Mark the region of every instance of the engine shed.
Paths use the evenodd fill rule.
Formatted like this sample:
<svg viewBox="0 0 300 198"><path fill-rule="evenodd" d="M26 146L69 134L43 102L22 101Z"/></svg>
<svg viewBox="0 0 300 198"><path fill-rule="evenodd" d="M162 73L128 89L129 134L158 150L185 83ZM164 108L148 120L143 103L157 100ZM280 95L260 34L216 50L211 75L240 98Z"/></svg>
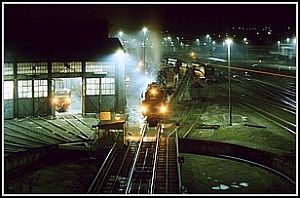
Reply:
<svg viewBox="0 0 300 198"><path fill-rule="evenodd" d="M123 113L124 111L126 102L125 85L125 67L124 50L120 42L117 38L109 38L109 23L105 20L94 18L17 18L10 16L5 16L5 20L4 30L5 34L3 71L4 78L3 87L3 106L5 119L16 118L22 118L30 116L42 116L51 115L55 116L55 109L52 101L55 93L56 87L55 79L62 79L75 78L79 79L80 83L74 90L80 94L81 114L102 112Z"/></svg>

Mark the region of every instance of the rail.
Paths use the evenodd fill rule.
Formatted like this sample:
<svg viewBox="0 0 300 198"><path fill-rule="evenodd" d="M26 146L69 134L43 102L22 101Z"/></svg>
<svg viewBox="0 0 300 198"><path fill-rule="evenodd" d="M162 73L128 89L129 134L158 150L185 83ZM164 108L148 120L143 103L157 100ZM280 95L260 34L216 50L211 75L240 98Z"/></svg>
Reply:
<svg viewBox="0 0 300 198"><path fill-rule="evenodd" d="M150 194L153 194L155 189L156 172L157 165L157 161L159 142L160 137L161 125L159 125L158 128L156 138L156 145L154 159L154 165L153 169L151 182L150 189Z"/></svg>
<svg viewBox="0 0 300 198"><path fill-rule="evenodd" d="M113 157L116 153L116 148L117 142L115 142L113 146L110 150L101 167L97 173L89 188L87 192L88 194L92 193L96 193L97 191L101 186L101 182L102 182L104 177L105 177L106 172L109 168L112 162Z"/></svg>
<svg viewBox="0 0 300 198"><path fill-rule="evenodd" d="M128 194L129 192L129 190L132 178L134 171L135 166L137 162L138 157L143 141L143 139L145 135L145 131L147 130L148 126L148 124L145 124L141 130L141 136L137 152L134 159L133 165L131 169L127 185L125 192L125 194Z"/></svg>
<svg viewBox="0 0 300 198"><path fill-rule="evenodd" d="M181 170L179 160L178 160L180 156L179 155L179 147L178 140L178 136L177 132L175 132L175 136L176 150L177 163L177 167L178 177L179 187L178 191L181 192L182 186Z"/></svg>

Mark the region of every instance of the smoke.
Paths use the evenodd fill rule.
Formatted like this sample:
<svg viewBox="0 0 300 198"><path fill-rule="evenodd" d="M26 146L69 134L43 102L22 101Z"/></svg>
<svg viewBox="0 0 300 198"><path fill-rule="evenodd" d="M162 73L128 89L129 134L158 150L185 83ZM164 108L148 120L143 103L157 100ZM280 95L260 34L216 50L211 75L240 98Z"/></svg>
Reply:
<svg viewBox="0 0 300 198"><path fill-rule="evenodd" d="M140 110L141 97L145 92L148 85L149 84L156 81L157 74L160 67L161 59L161 39L159 35L159 31L155 31L152 27L148 27L148 31L144 34L141 27L137 32L129 34L123 31L122 34L116 33L119 39L123 45L126 51L126 72L127 80L126 84L127 104L127 108L131 118L129 119L139 122L142 120L142 116Z"/></svg>

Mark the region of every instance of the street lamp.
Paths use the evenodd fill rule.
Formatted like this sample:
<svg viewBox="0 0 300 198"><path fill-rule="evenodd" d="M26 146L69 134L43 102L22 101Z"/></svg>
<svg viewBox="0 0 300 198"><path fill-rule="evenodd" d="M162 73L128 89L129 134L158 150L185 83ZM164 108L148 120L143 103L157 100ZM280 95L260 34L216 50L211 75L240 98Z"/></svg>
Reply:
<svg viewBox="0 0 300 198"><path fill-rule="evenodd" d="M232 112L231 97L231 82L230 67L230 46L232 42L232 39L228 38L225 41L228 47L227 50L228 48L228 72L229 88L229 125L232 126Z"/></svg>
<svg viewBox="0 0 300 198"><path fill-rule="evenodd" d="M125 44L122 37L123 36L123 32L121 31L119 31L118 35L122 45L124 45Z"/></svg>
<svg viewBox="0 0 300 198"><path fill-rule="evenodd" d="M119 31L118 35L119 33L119 37L122 37L123 33L122 31Z"/></svg>
<svg viewBox="0 0 300 198"><path fill-rule="evenodd" d="M146 38L146 33L148 29L145 27L143 28L144 38L144 43L143 48L144 46L143 55L143 64L145 69L145 73L146 71L145 56L146 56L145 54L146 44L145 46Z"/></svg>

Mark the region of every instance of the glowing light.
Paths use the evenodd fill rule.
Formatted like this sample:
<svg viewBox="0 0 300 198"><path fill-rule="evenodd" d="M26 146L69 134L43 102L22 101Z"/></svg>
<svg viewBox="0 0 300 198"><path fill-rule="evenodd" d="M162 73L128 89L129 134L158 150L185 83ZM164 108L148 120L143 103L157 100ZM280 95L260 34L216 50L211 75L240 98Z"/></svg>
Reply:
<svg viewBox="0 0 300 198"><path fill-rule="evenodd" d="M154 96L158 94L157 90L154 88L150 90L150 94Z"/></svg>
<svg viewBox="0 0 300 198"><path fill-rule="evenodd" d="M118 49L116 53L118 56L125 54L123 53L125 52L121 49Z"/></svg>
<svg viewBox="0 0 300 198"><path fill-rule="evenodd" d="M147 113L148 109L148 107L144 105L142 105L141 108L142 113Z"/></svg>
<svg viewBox="0 0 300 198"><path fill-rule="evenodd" d="M69 102L70 104L71 100L70 98L66 98L65 100L68 104Z"/></svg>
<svg viewBox="0 0 300 198"><path fill-rule="evenodd" d="M163 114L165 114L167 111L167 107L165 106L161 106L160 108L160 112Z"/></svg>
<svg viewBox="0 0 300 198"><path fill-rule="evenodd" d="M57 98L53 98L52 102L55 104L58 103L58 99Z"/></svg>
<svg viewBox="0 0 300 198"><path fill-rule="evenodd" d="M233 42L232 39L228 38L225 40L225 42L228 46L229 45Z"/></svg>
<svg viewBox="0 0 300 198"><path fill-rule="evenodd" d="M115 119L116 120L120 120L121 118L122 117L118 114L116 114Z"/></svg>
<svg viewBox="0 0 300 198"><path fill-rule="evenodd" d="M121 36L122 38L123 33L121 30L119 33L120 38Z"/></svg>
<svg viewBox="0 0 300 198"><path fill-rule="evenodd" d="M147 27L145 27L144 26L143 31L145 35L148 30Z"/></svg>

